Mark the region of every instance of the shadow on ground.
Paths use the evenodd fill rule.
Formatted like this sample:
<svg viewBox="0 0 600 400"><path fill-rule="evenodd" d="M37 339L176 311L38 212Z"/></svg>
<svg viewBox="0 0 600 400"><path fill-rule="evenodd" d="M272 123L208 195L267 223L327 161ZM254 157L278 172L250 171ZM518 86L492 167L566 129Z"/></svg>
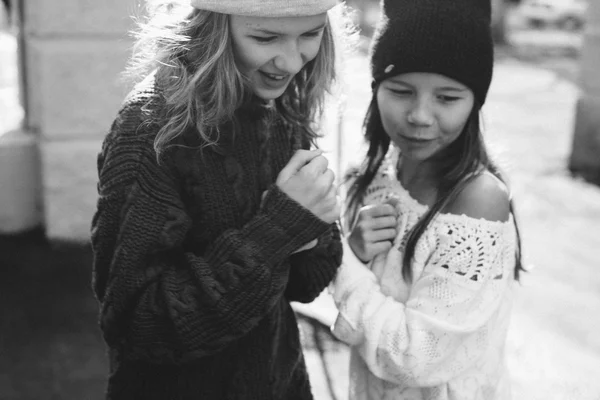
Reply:
<svg viewBox="0 0 600 400"><path fill-rule="evenodd" d="M0 237L0 263L5 278L0 281L0 331L2 335L0 341L0 399L7 400L75 399L88 400L102 399L107 368L104 346L96 322L97 306L90 287L91 250L88 245L60 243L49 244L39 232L16 237Z"/></svg>
<svg viewBox="0 0 600 400"><path fill-rule="evenodd" d="M0 400L99 400L103 398L108 367L104 345L97 323L97 304L91 288L92 253L89 244L49 243L41 232L33 232L19 236L0 236L0 263L4 276L0 284ZM319 350L331 345L331 337L328 331L315 321L301 317L299 321L305 348Z"/></svg>

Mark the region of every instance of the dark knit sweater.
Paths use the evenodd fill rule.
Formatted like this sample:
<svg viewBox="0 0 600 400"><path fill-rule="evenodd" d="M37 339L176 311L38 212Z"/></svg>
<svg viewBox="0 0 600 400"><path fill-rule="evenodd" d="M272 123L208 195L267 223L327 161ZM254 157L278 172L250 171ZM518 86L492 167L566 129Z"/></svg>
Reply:
<svg viewBox="0 0 600 400"><path fill-rule="evenodd" d="M186 132L159 164L152 143L161 124L156 122L163 103L160 91L151 78L137 87L127 99L104 142L98 159L99 179L99 201L92 225L92 241L94 252L93 288L100 303L100 325L109 348L110 366L107 398L112 400L239 399L312 399L300 343L297 323L289 301L310 302L328 285L341 261L342 250L337 226L326 224L279 190L274 181L299 144L298 134L263 106L247 107L237 114L240 130L234 139L226 127L221 132L221 144L215 148L198 149L199 140L196 131ZM290 254L317 237L319 243L314 249L294 254ZM261 205L261 195L266 189L268 193Z"/></svg>

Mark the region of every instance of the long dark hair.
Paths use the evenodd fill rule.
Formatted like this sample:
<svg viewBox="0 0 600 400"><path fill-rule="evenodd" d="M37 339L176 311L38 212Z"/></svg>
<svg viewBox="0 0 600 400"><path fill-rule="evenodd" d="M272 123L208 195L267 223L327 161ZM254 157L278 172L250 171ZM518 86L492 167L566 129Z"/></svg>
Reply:
<svg viewBox="0 0 600 400"><path fill-rule="evenodd" d="M439 174L439 183L437 199L411 230L408 235L403 259L402 274L405 280L410 282L412 278L411 261L414 255L416 245L419 239L435 216L449 204L480 171L483 167L506 184L505 180L496 164L491 159L484 143L480 125L479 113L480 107L475 104L461 134L444 152L445 159ZM390 139L383 127L376 98L378 87L374 87L373 96L365 117L363 125L364 136L369 145L365 161L361 167L349 171L345 178L352 181L348 191L346 216L349 226L353 225L363 201L367 189L375 177L389 149ZM522 264L520 231L516 219L513 201L510 199L509 207L514 220L517 238L517 245L515 257L516 263L514 271L515 277L518 281L521 271L525 271Z"/></svg>

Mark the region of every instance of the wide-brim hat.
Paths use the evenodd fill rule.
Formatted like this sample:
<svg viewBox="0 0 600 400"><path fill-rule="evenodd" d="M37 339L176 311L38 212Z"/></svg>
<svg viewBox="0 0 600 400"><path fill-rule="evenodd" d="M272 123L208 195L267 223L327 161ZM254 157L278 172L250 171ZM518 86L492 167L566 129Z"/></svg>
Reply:
<svg viewBox="0 0 600 400"><path fill-rule="evenodd" d="M203 10L227 14L262 17L293 17L318 15L326 12L338 4L338 0L191 0L192 7Z"/></svg>

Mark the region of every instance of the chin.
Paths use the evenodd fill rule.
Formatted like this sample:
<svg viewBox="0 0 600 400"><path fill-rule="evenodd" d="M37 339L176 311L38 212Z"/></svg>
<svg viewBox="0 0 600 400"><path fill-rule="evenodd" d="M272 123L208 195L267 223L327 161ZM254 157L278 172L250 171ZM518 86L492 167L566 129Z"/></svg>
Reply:
<svg viewBox="0 0 600 400"><path fill-rule="evenodd" d="M435 156L435 152L424 150L419 151L419 150L404 151L403 152L401 148L401 154L402 152L403 156L414 161L421 162L426 161L433 158Z"/></svg>
<svg viewBox="0 0 600 400"><path fill-rule="evenodd" d="M274 100L280 97L284 94L287 87L283 89L278 90L256 89L254 90L254 94L258 97L266 101Z"/></svg>

